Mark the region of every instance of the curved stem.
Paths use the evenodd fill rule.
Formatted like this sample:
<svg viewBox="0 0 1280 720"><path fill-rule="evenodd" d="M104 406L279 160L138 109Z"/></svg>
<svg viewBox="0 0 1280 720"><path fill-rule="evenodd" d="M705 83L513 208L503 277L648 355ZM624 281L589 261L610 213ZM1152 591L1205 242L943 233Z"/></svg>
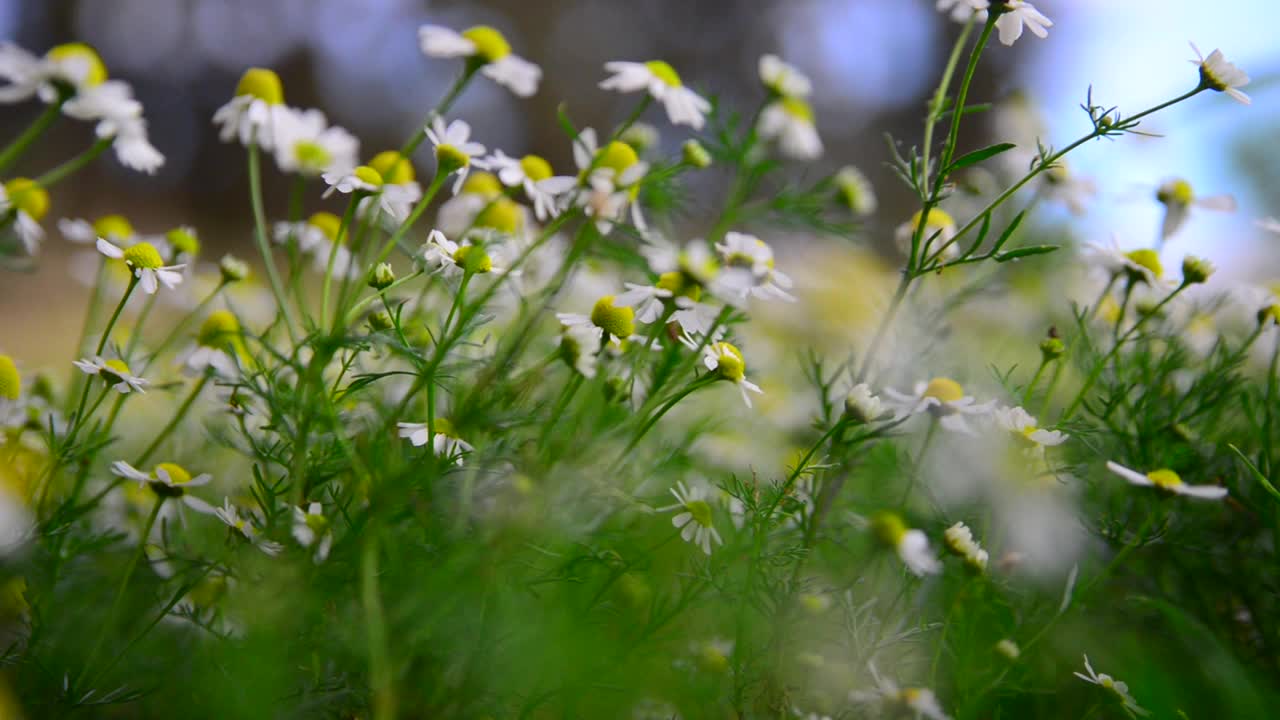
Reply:
<svg viewBox="0 0 1280 720"><path fill-rule="evenodd" d="M69 96L60 92L57 101L48 105L44 111L16 138L0 154L0 172L7 170L9 166L18 160L35 141L55 123L60 116L61 108Z"/></svg>
<svg viewBox="0 0 1280 720"><path fill-rule="evenodd" d="M49 188L88 165L112 145L113 137L100 139L80 154L48 171L37 178L35 183L44 188Z"/></svg>
<svg viewBox="0 0 1280 720"><path fill-rule="evenodd" d="M260 155L259 147L256 141L251 141L247 149L250 197L255 226L255 239L266 269L271 289L279 309L280 316L292 341L296 343L297 339L296 331L290 313L287 300L268 239L261 184Z"/></svg>

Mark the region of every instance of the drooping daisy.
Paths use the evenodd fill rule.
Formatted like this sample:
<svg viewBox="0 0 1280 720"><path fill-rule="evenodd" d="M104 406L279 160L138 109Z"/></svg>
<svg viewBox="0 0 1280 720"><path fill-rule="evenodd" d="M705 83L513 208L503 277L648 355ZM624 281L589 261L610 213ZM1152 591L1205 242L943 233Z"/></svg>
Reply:
<svg viewBox="0 0 1280 720"><path fill-rule="evenodd" d="M624 93L645 91L653 98L664 105L669 119L674 125L688 125L695 130L701 130L705 122L705 114L712 109L708 101L684 86L677 72L667 62L655 60L646 62L634 62L614 61L605 63L605 70L613 75L598 84L601 89L618 91Z"/></svg>
<svg viewBox="0 0 1280 720"><path fill-rule="evenodd" d="M1001 428L1012 434L1032 452L1042 452L1044 448L1061 445L1068 439L1068 435L1059 431L1046 430L1038 427L1036 418L1021 407L1004 407L996 410L994 416L997 423Z"/></svg>
<svg viewBox="0 0 1280 720"><path fill-rule="evenodd" d="M1134 485L1145 487L1153 487L1162 492L1202 499L1214 500L1221 499L1228 495L1227 488L1214 485L1189 485L1183 482L1178 474L1168 469L1158 469L1144 474L1128 468L1113 461L1108 461L1106 465L1107 469Z"/></svg>
<svg viewBox="0 0 1280 720"><path fill-rule="evenodd" d="M812 84L809 78L794 66L782 60L777 56L772 54L765 54L758 60L758 71L761 82L768 91L776 95L795 98L803 98L808 97L812 90Z"/></svg>
<svg viewBox="0 0 1280 720"><path fill-rule="evenodd" d="M72 361L74 365L86 374L99 376L115 390L123 395L132 392L145 393L145 389L150 383L147 379L134 375L126 363L120 359L105 360L100 355L90 359Z"/></svg>
<svg viewBox="0 0 1280 720"><path fill-rule="evenodd" d="M329 520L323 513L321 502L311 502L305 511L300 507L293 507L293 520L292 533L297 542L305 548L314 548L313 561L317 564L323 563L327 559L333 543L333 535Z"/></svg>
<svg viewBox="0 0 1280 720"><path fill-rule="evenodd" d="M878 540L888 547L894 549L902 561L913 574L920 576L939 573L943 567L929 546L928 538L922 530L908 528L902 518L896 513L881 511L871 518L870 528Z"/></svg>
<svg viewBox="0 0 1280 720"><path fill-rule="evenodd" d="M475 26L459 33L449 28L428 24L418 28L420 50L429 57L448 58L464 57L479 65L481 73L509 89L519 97L528 97L536 93L541 76L541 69L536 65L512 53L509 43L499 31L489 26Z"/></svg>
<svg viewBox="0 0 1280 720"><path fill-rule="evenodd" d="M978 573L986 572L989 558L988 552L982 548L974 538L971 529L962 522L957 522L944 531L944 545L951 553L964 560L966 566Z"/></svg>
<svg viewBox="0 0 1280 720"><path fill-rule="evenodd" d="M1003 8L996 20L996 25L1001 43L1007 46L1014 44L1022 35L1024 26L1039 38L1046 38L1048 34L1047 28L1053 26L1053 22L1041 13L1030 3L1023 0L1003 0Z"/></svg>
<svg viewBox="0 0 1280 720"><path fill-rule="evenodd" d="M757 129L760 137L766 140L777 140L779 148L785 156L799 160L814 160L822 156L823 145L816 129L813 110L804 99L796 97L782 97L769 103L761 113Z"/></svg>
<svg viewBox="0 0 1280 720"><path fill-rule="evenodd" d="M206 502L188 493L187 489L206 485L212 480L212 476L206 473L193 477L182 467L174 463L165 462L157 464L151 473L145 473L122 461L114 461L111 467L112 473L120 477L137 481L142 486L148 487L160 498L180 498L182 503L198 512L211 515L215 513L215 508Z"/></svg>
<svg viewBox="0 0 1280 720"><path fill-rule="evenodd" d="M635 334L635 312L632 307L618 304L614 296L608 295L599 298L593 307L590 316L572 313L557 313L556 317L564 326L593 326L600 329L606 338L628 339Z"/></svg>
<svg viewBox="0 0 1280 720"><path fill-rule="evenodd" d="M500 150L496 150L494 154L486 160L503 185L522 188L534 206L537 219L544 220L557 214L558 198L573 189L578 180L571 176L555 176L549 163L538 155L527 155L519 159L508 156Z"/></svg>
<svg viewBox="0 0 1280 720"><path fill-rule="evenodd" d="M584 377L590 379L596 376L603 332L600 328L590 324L574 323L572 324L562 324L559 348L560 355L571 368Z"/></svg>
<svg viewBox="0 0 1280 720"><path fill-rule="evenodd" d="M195 344L179 357L186 373L193 375L211 374L224 378L234 378L240 373L236 357L242 353L241 327L238 320L234 314L227 310L214 310L206 319L198 331Z"/></svg>
<svg viewBox="0 0 1280 720"><path fill-rule="evenodd" d="M55 103L62 94L73 98L107 81L107 69L96 51L85 43L73 42L52 47L43 57L35 56L19 46L9 43L0 44L0 77L10 83L0 89L0 103L17 103L37 95L44 103Z"/></svg>
<svg viewBox="0 0 1280 720"><path fill-rule="evenodd" d="M281 544L262 538L259 530L251 517L247 516L241 516L238 508L230 502L230 498L225 498L223 507L214 509L214 515L229 527L239 532L251 543L266 555L274 557L284 549Z"/></svg>
<svg viewBox="0 0 1280 720"><path fill-rule="evenodd" d="M1174 178L1166 181L1157 188L1156 199L1166 208L1160 231L1161 238L1167 240L1180 230L1188 219L1192 207L1219 212L1236 212L1237 204L1233 196L1225 194L1202 197L1196 195L1191 184L1184 179Z"/></svg>
<svg viewBox="0 0 1280 720"><path fill-rule="evenodd" d="M921 238L921 250L927 245L930 254L937 253L940 248L946 248L941 255L941 259L951 259L958 256L958 250L955 244L951 242L958 230L957 223L951 215L942 209L934 207L930 209L926 219ZM922 211L917 211L908 221L898 226L895 233L895 238L904 252L910 249L911 241L922 219Z"/></svg>
<svg viewBox="0 0 1280 720"><path fill-rule="evenodd" d="M105 239L99 238L96 243L97 250L109 258L124 260L147 294L155 294L160 284L172 290L185 279L181 272L187 265L181 264L165 266L158 250L150 242L139 242L123 250Z"/></svg>
<svg viewBox="0 0 1280 720"><path fill-rule="evenodd" d="M861 218L872 214L876 211L878 204L874 189L864 174L854 166L843 166L832 178L840 197L853 213Z"/></svg>
<svg viewBox="0 0 1280 720"><path fill-rule="evenodd" d="M137 241L138 235L128 219L118 214L110 214L98 218L91 223L87 220L79 218L63 218L58 221L59 230L67 240L79 244L94 244L100 236L118 245L130 245Z"/></svg>
<svg viewBox="0 0 1280 720"><path fill-rule="evenodd" d="M357 192L372 193L378 192L383 187L383 177L374 169L366 165L361 165L349 170L337 170L323 174L322 178L328 187L321 196L327 198L335 192L349 194Z"/></svg>
<svg viewBox="0 0 1280 720"><path fill-rule="evenodd" d="M1088 675L1077 672L1072 672L1075 676L1085 681L1103 688L1111 693L1122 705L1123 710L1131 717L1142 716L1149 716L1150 712L1139 706L1135 698L1130 694L1126 683L1114 679L1105 673L1101 674L1095 672L1086 654L1083 661Z"/></svg>
<svg viewBox="0 0 1280 720"><path fill-rule="evenodd" d="M733 383L739 388L744 402L748 408L753 407L748 391L763 395L762 389L758 386L745 378L745 370L746 366L744 356L733 344L723 341L706 344L703 350L703 364L708 370L717 374L719 378Z"/></svg>
<svg viewBox="0 0 1280 720"><path fill-rule="evenodd" d="M682 539L701 548L706 555L710 556L713 543L723 545L723 540L714 525L710 491L703 485L697 484L691 489L682 480L670 491L677 501L675 505L657 508L658 512L674 511L678 513L672 518L672 524L681 530Z"/></svg>
<svg viewBox="0 0 1280 720"><path fill-rule="evenodd" d="M934 692L928 688L908 687L899 687L895 681L881 676L873 663L868 663L876 688L872 690L850 692L850 701L857 703L879 703L895 712L910 714L917 718L923 717L932 720L950 720L949 716L944 713Z"/></svg>
<svg viewBox="0 0 1280 720"><path fill-rule="evenodd" d="M433 454L447 460L453 459L458 466L463 464L463 455L474 450L472 445L458 437L451 422L443 418L434 418L434 424L429 428L428 423L413 423L401 422L397 423L399 437L408 439L414 447L421 447L431 439Z"/></svg>
<svg viewBox="0 0 1280 720"><path fill-rule="evenodd" d="M749 295L762 299L779 299L792 302L796 299L786 291L793 285L789 276L776 269L773 252L770 246L756 236L730 231L715 247L720 256L722 266L713 283L713 288L719 296L734 304L742 304Z"/></svg>
<svg viewBox="0 0 1280 720"><path fill-rule="evenodd" d="M1221 51L1217 49L1213 50L1207 58L1203 56L1195 44L1190 43L1197 59L1189 61L1199 67L1202 86L1220 92L1224 92L1237 101L1246 105L1252 104L1250 97L1238 89L1249 84L1250 78L1243 70L1226 60Z"/></svg>
<svg viewBox="0 0 1280 720"><path fill-rule="evenodd" d="M282 111L283 119L277 128L275 154L278 167L283 173L297 173L306 177L317 177L329 172L349 170L358 164L359 141L345 129L327 123L324 113L317 109L300 109L286 108Z"/></svg>
<svg viewBox="0 0 1280 720"><path fill-rule="evenodd" d="M845 407L845 417L855 422L862 423L868 423L879 419L886 414L885 406L882 400L872 392L870 386L865 383L859 383L852 386L846 394L844 403Z"/></svg>
<svg viewBox="0 0 1280 720"><path fill-rule="evenodd" d="M966 395L961 384L949 378L937 377L927 382L917 382L911 394L902 393L887 387L884 392L891 399L890 406L895 412L896 420L927 411L947 430L971 435L976 434L965 420L966 416L988 414L995 405L995 400L978 405L973 397Z"/></svg>
<svg viewBox="0 0 1280 720"><path fill-rule="evenodd" d="M97 124L95 131L99 138L112 138L112 147L120 164L130 169L152 175L164 164L165 158L150 142L148 134L146 121L140 117L106 118Z"/></svg>
<svg viewBox="0 0 1280 720"><path fill-rule="evenodd" d="M458 173L451 191L456 195L460 190L472 165L487 170L487 162L481 157L485 151L484 145L470 141L471 130L469 124L459 119L446 124L442 117L436 116L426 131L427 137L434 147L438 165L438 172L445 175Z"/></svg>
<svg viewBox="0 0 1280 720"><path fill-rule="evenodd" d="M16 177L0 185L0 214L12 211L14 215L12 225L4 231L13 232L29 256L38 252L40 242L44 239L44 231L39 223L48 212L50 201L48 192L35 181L28 178Z"/></svg>
<svg viewBox="0 0 1280 720"><path fill-rule="evenodd" d="M246 147L253 143L268 151L273 151L276 146L277 134L291 118L285 105L283 89L279 76L272 70L260 68L249 68L242 76L237 86L234 97L214 113L213 122L220 126L220 139L224 142L236 140Z"/></svg>

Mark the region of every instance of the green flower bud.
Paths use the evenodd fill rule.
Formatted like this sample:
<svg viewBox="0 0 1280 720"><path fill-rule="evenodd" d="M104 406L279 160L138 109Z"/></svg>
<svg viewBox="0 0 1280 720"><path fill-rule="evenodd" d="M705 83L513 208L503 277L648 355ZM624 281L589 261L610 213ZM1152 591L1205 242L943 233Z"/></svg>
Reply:
<svg viewBox="0 0 1280 720"><path fill-rule="evenodd" d="M1184 258L1182 265L1183 281L1187 284L1202 284L1212 275L1215 269L1214 265L1208 260L1189 255Z"/></svg>
<svg viewBox="0 0 1280 720"><path fill-rule="evenodd" d="M375 332L391 330L394 326L392 319L386 311L378 311L368 315L367 321L369 328Z"/></svg>
<svg viewBox="0 0 1280 720"><path fill-rule="evenodd" d="M375 267L370 276L368 282L369 286L380 291L385 289L390 286L395 282L396 278L394 271L390 263L382 262Z"/></svg>
<svg viewBox="0 0 1280 720"><path fill-rule="evenodd" d="M219 268L223 282L227 283L243 281L249 276L250 272L248 264L244 261L229 254L223 256L219 262Z"/></svg>
<svg viewBox="0 0 1280 720"><path fill-rule="evenodd" d="M1043 361L1047 363L1060 357L1065 353L1065 345L1059 338L1051 337L1040 342L1040 349Z"/></svg>
<svg viewBox="0 0 1280 720"><path fill-rule="evenodd" d="M710 154L703 145L696 140L690 139L683 144L682 149L683 160L687 164L700 169L704 169L708 167L712 164L712 159Z"/></svg>

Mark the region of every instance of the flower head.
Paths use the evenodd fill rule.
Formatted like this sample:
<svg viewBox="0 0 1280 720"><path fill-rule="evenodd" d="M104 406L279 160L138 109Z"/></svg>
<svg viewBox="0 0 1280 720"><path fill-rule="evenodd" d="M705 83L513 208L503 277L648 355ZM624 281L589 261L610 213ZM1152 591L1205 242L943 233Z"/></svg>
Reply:
<svg viewBox="0 0 1280 720"><path fill-rule="evenodd" d="M1095 672L1090 663L1086 654L1083 661L1088 675L1077 672L1072 673L1077 677L1089 683L1097 685L1110 692L1116 700L1120 702L1124 711L1131 717L1142 716L1149 716L1150 712L1139 706L1129 691L1126 683L1119 681L1104 673L1100 674Z"/></svg>
<svg viewBox="0 0 1280 720"><path fill-rule="evenodd" d="M711 501L712 495L708 488L700 484L695 484L691 490L683 481L670 491L678 503L674 505L658 508L659 512L675 511L677 513L672 519L672 524L681 530L682 539L702 548L704 554L711 555L712 543L723 544L723 540L714 525L713 512Z"/></svg>
<svg viewBox="0 0 1280 720"><path fill-rule="evenodd" d="M873 663L869 663L869 668L876 685L875 690L865 691L852 691L849 698L856 703L879 703L891 712L904 714L918 718L924 717L930 720L951 720L943 711L935 693L928 688L914 687L901 687L892 680L881 676Z"/></svg>
<svg viewBox="0 0 1280 720"><path fill-rule="evenodd" d="M1181 178L1172 178L1162 183L1156 190L1155 197L1166 209L1161 228L1161 238L1168 239L1181 229L1188 218L1193 207L1220 212L1235 212L1237 204L1233 196L1227 195L1200 196L1196 194L1191 183Z"/></svg>
<svg viewBox="0 0 1280 720"><path fill-rule="evenodd" d="M853 166L844 166L832 176L839 197L854 214L860 217L865 217L875 213L878 204L876 195L870 182L860 170Z"/></svg>
<svg viewBox="0 0 1280 720"><path fill-rule="evenodd" d="M603 89L627 93L645 91L654 99L663 104L671 122L676 125L688 125L695 130L701 130L705 122L705 115L712 108L706 99L684 86L678 73L666 62L659 60L645 62L627 62L619 61L607 62L604 67L612 76L601 82L599 86Z"/></svg>
<svg viewBox="0 0 1280 720"><path fill-rule="evenodd" d="M251 516L242 516L236 506L232 504L229 498L225 498L223 507L214 509L214 515L230 528L236 530L261 551L269 556L276 556L283 550L283 546L278 543L262 538L259 529Z"/></svg>
<svg viewBox="0 0 1280 720"><path fill-rule="evenodd" d="M715 373L719 378L733 383L739 387L744 402L748 408L753 407L748 391L760 394L764 394L759 386L746 379L745 374L746 365L744 357L737 347L728 342L721 341L707 344L703 351L703 361L707 369Z"/></svg>
<svg viewBox="0 0 1280 720"><path fill-rule="evenodd" d="M437 417L432 424L397 422L399 437L408 439L414 447L421 447L431 440L433 454L446 460L452 460L458 465L462 465L464 453L473 451L475 447L458 437L452 423L446 419Z"/></svg>
<svg viewBox="0 0 1280 720"><path fill-rule="evenodd" d="M812 84L808 77L792 65L785 62L775 55L767 54L760 57L758 64L758 70L760 79L765 88L774 94L787 97L798 98L805 98L812 92Z"/></svg>
<svg viewBox="0 0 1280 720"><path fill-rule="evenodd" d="M161 498L180 498L185 505L203 514L214 514L215 510L212 506L187 492L189 488L205 486L213 479L208 473L192 477L186 469L176 463L164 462L157 464L150 473L143 472L123 461L116 461L111 466L112 474L138 482L140 486L149 487L155 495Z"/></svg>
<svg viewBox="0 0 1280 720"><path fill-rule="evenodd" d="M1023 0L993 0L996 6L992 9L1000 13L995 22L1000 42L1009 47L1021 37L1024 26L1039 38L1046 38L1048 34L1047 28L1053 25L1052 21L1041 13L1030 3Z"/></svg>
<svg viewBox="0 0 1280 720"><path fill-rule="evenodd" d="M1110 460L1106 464L1108 470L1135 485L1145 487L1152 487L1159 491L1172 495L1181 495L1200 499L1215 500L1225 498L1229 492L1226 488L1214 485L1187 485L1176 472L1168 469L1159 469L1143 474Z"/></svg>
<svg viewBox="0 0 1280 720"><path fill-rule="evenodd" d="M302 110L287 108L281 113L280 125L276 128L275 158L281 171L287 173L296 173L308 177L317 177L329 172L349 170L357 165L359 141L342 127L329 125L322 111L315 109Z"/></svg>
<svg viewBox="0 0 1280 720"><path fill-rule="evenodd" d="M526 196L534 205L536 218L543 220L558 215L559 198L574 188L578 180L571 176L555 176L549 163L542 157L535 155L527 155L519 159L508 156L499 149L486 160L490 168L496 172L496 176L504 186L522 188Z"/></svg>
<svg viewBox="0 0 1280 720"><path fill-rule="evenodd" d="M427 24L418 29L420 50L429 57L448 58L464 57L478 65L481 73L509 89L519 97L528 97L536 93L543 72L538 66L512 53L510 44L501 32L489 26L475 26L460 33L448 28Z"/></svg>
<svg viewBox="0 0 1280 720"><path fill-rule="evenodd" d="M1041 451L1046 447L1057 446L1063 443L1068 439L1067 435L1059 431L1044 430L1037 425L1037 420L1021 407L1008 407L995 410L995 420L1000 427L1010 433L1031 452Z"/></svg>
<svg viewBox="0 0 1280 720"><path fill-rule="evenodd" d="M885 393L890 399L890 407L895 410L895 418L900 419L926 411L936 418L943 427L954 432L973 435L973 431L965 420L966 416L988 414L994 406L995 401L978 405L973 397L966 395L962 386L951 378L937 377L927 381L918 382L910 394L900 392L890 388L885 388Z"/></svg>
<svg viewBox="0 0 1280 720"><path fill-rule="evenodd" d="M851 387L845 396L845 417L854 422L861 423L867 423L875 421L885 414L885 409L883 401L871 391L870 385L863 383L858 383Z"/></svg>
<svg viewBox="0 0 1280 720"><path fill-rule="evenodd" d="M144 291L149 294L154 294L162 283L166 288L173 289L184 280L181 272L187 265L181 264L165 266L158 250L149 242L137 242L125 250L100 237L96 245L99 252L110 258L123 260L140 283Z"/></svg>
<svg viewBox="0 0 1280 720"><path fill-rule="evenodd" d="M426 131L427 137L435 148L438 167L437 172L445 175L458 173L451 191L456 195L460 191L472 165L482 168L487 168L489 164L481 158L485 151L485 147L478 143L470 141L471 128L464 120L455 120L447 124L442 117L436 116Z"/></svg>
<svg viewBox="0 0 1280 720"><path fill-rule="evenodd" d="M987 551L983 549L973 537L972 532L969 527L962 522L957 522L944 532L944 544L948 551L964 560L967 567L978 573L986 572L989 557Z"/></svg>
<svg viewBox="0 0 1280 720"><path fill-rule="evenodd" d="M788 291L793 284L789 276L776 269L774 255L771 247L757 236L737 232L727 232L723 241L714 245L721 259L721 271L716 275L713 286L718 295L730 303L740 305L750 296L766 299L796 300Z"/></svg>
<svg viewBox="0 0 1280 720"><path fill-rule="evenodd" d="M293 507L293 519L292 534L299 544L305 548L314 548L313 560L317 564L322 563L328 557L333 541L333 534L329 520L323 513L321 503L311 502L305 510L300 507Z"/></svg>
<svg viewBox="0 0 1280 720"><path fill-rule="evenodd" d="M1197 58L1190 61L1199 67L1201 86L1210 89L1227 94L1238 102L1247 105L1251 104L1250 96L1237 89L1249 84L1250 78L1243 70L1226 60L1221 51L1215 48L1207 57L1203 56L1195 44L1190 44Z"/></svg>
<svg viewBox="0 0 1280 720"><path fill-rule="evenodd" d="M72 361L74 365L83 372L89 375L96 375L100 377L119 393L126 394L135 391L139 393L145 393L145 387L150 384L148 380L134 375L128 366L123 360L117 359L106 360L100 356L89 359Z"/></svg>
<svg viewBox="0 0 1280 720"><path fill-rule="evenodd" d="M276 147L277 133L293 119L284 103L283 87L279 77L274 71L262 68L250 68L242 75L232 99L214 113L213 122L220 126L220 139L224 142L236 140L246 147L253 143L270 152Z"/></svg>
<svg viewBox="0 0 1280 720"><path fill-rule="evenodd" d="M0 185L0 212L11 211L14 215L11 231L15 233L28 255L34 255L44 237L44 231L39 223L47 214L50 204L50 198L47 190L34 180L22 177L15 177Z"/></svg>
<svg viewBox="0 0 1280 720"><path fill-rule="evenodd" d="M766 140L776 140L779 148L785 156L799 160L814 160L822 156L823 146L815 126L813 109L803 98L786 96L769 103L762 111L759 119L758 130L760 137Z"/></svg>
<svg viewBox="0 0 1280 720"><path fill-rule="evenodd" d="M876 538L887 547L893 548L910 571L919 576L941 572L941 564L930 549L927 537L923 531L907 527L900 515L882 510L871 518L870 527Z"/></svg>

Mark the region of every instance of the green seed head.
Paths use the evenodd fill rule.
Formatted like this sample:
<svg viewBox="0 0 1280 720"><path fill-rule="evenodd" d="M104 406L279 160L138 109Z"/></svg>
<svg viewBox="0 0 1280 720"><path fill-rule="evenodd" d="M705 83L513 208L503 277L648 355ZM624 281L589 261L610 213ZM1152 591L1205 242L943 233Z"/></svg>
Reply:
<svg viewBox="0 0 1280 720"><path fill-rule="evenodd" d="M455 428L451 421L445 418L435 418L431 426L432 431L436 434L449 438L459 439Z"/></svg>
<svg viewBox="0 0 1280 720"><path fill-rule="evenodd" d="M1280 304L1273 303L1259 310L1257 314L1257 319L1259 324L1280 324Z"/></svg>
<svg viewBox="0 0 1280 720"><path fill-rule="evenodd" d="M442 144L437 146L435 152L438 166L437 171L440 175L447 175L469 166L471 157L451 144Z"/></svg>
<svg viewBox="0 0 1280 720"><path fill-rule="evenodd" d="M692 278L679 270L661 274L655 287L670 291L673 297L685 297L696 302L701 298L701 286Z"/></svg>
<svg viewBox="0 0 1280 720"><path fill-rule="evenodd" d="M0 399L15 401L21 396L21 376L11 356L0 354Z"/></svg>
<svg viewBox="0 0 1280 720"><path fill-rule="evenodd" d="M273 70L261 68L249 68L242 76L239 82L235 93L236 97L248 95L263 101L269 105L281 105L284 101L283 87L279 77Z"/></svg>
<svg viewBox="0 0 1280 720"><path fill-rule="evenodd" d="M1044 340L1040 343L1040 348L1042 355L1042 359L1046 362L1054 360L1062 356L1065 351L1065 345L1059 338L1051 337Z"/></svg>
<svg viewBox="0 0 1280 720"><path fill-rule="evenodd" d="M476 46L477 56L481 58L487 63L492 63L509 55L511 51L510 45L501 32L489 26L482 25L473 27L462 32L461 35L472 42Z"/></svg>
<svg viewBox="0 0 1280 720"><path fill-rule="evenodd" d="M1164 490L1171 491L1184 483L1177 473L1168 469L1158 469L1147 474L1148 479L1158 488Z"/></svg>
<svg viewBox="0 0 1280 720"><path fill-rule="evenodd" d="M157 249L151 244L147 242L139 242L130 247L123 252L123 259L129 266L139 269L157 269L163 266L163 261Z"/></svg>
<svg viewBox="0 0 1280 720"><path fill-rule="evenodd" d="M42 220L49 210L50 200L48 192L34 180L23 177L15 177L4 184L4 189L11 205L15 207L37 221Z"/></svg>
<svg viewBox="0 0 1280 720"><path fill-rule="evenodd" d="M378 188L384 184L384 180L381 174L373 168L366 165L362 165L357 167L353 172L354 176L361 181Z"/></svg>
<svg viewBox="0 0 1280 720"><path fill-rule="evenodd" d="M317 143L303 140L294 144L293 150L297 158L298 164L303 168L317 171L328 167L334 161L331 153L323 146Z"/></svg>
<svg viewBox="0 0 1280 720"><path fill-rule="evenodd" d="M197 336L197 343L203 346L222 349L231 347L239 336L241 328L237 318L234 314L226 310L216 310L208 316L199 329Z"/></svg>
<svg viewBox="0 0 1280 720"><path fill-rule="evenodd" d="M390 184L405 184L416 180L416 172L411 162L397 151L389 150L378 153L368 162L368 166L372 168L378 172L383 182Z"/></svg>
<svg viewBox="0 0 1280 720"><path fill-rule="evenodd" d="M114 384L119 383L123 381L124 376L132 376L132 373L128 365L122 359L112 359L105 362L104 367L100 372L101 376L108 382Z"/></svg>
<svg viewBox="0 0 1280 720"><path fill-rule="evenodd" d="M658 79L665 84L672 87L682 87L682 82L678 74L673 67L664 61L659 60L655 60L644 63L647 69Z"/></svg>
<svg viewBox="0 0 1280 720"><path fill-rule="evenodd" d="M621 307L614 305L614 296L608 295L600 298L593 308L590 317L592 323L613 337L626 338L635 333L634 309L626 305Z"/></svg>
<svg viewBox="0 0 1280 720"><path fill-rule="evenodd" d="M310 529L318 536L322 535L328 530L329 522L327 518L321 514L311 514L309 513L305 515L305 524Z"/></svg>
<svg viewBox="0 0 1280 720"><path fill-rule="evenodd" d="M1190 205L1194 198L1193 188L1189 182L1179 178L1164 183L1157 190L1156 197L1158 201L1166 205L1174 205L1185 206Z"/></svg>
<svg viewBox="0 0 1280 720"><path fill-rule="evenodd" d="M98 53L89 45L78 42L72 42L53 47L45 54L47 59L56 62L79 62L85 70L81 81L84 85L90 87L98 85L105 81L108 76L107 70Z"/></svg>
<svg viewBox="0 0 1280 720"><path fill-rule="evenodd" d="M1125 254L1126 258L1135 264L1149 270L1156 279L1160 279L1163 274L1163 269L1157 252L1152 249L1137 249L1129 252ZM1143 274L1131 270L1130 274L1135 282L1145 280Z"/></svg>
<svg viewBox="0 0 1280 720"><path fill-rule="evenodd" d="M172 485L185 485L191 481L191 475L182 467L174 463L166 462L157 465L153 474L159 477L159 471L162 470L167 473Z"/></svg>
<svg viewBox="0 0 1280 720"><path fill-rule="evenodd" d="M814 114L810 105L805 101L801 99L792 97L786 97L778 101L785 112L797 120L809 124L813 124L814 120Z"/></svg>
<svg viewBox="0 0 1280 720"><path fill-rule="evenodd" d="M684 507L693 517L696 522L703 527L712 527L713 522L711 506L705 500L693 500L685 503Z"/></svg>
<svg viewBox="0 0 1280 720"><path fill-rule="evenodd" d="M127 240L135 235L135 231L131 224L124 216L117 214L110 214L98 218L93 224L93 232L100 237L118 241Z"/></svg>
<svg viewBox="0 0 1280 720"><path fill-rule="evenodd" d="M964 392L962 386L954 380L943 377L939 377L931 380L928 384L924 393L924 397L931 397L943 403L949 403L957 401L964 397Z"/></svg>
<svg viewBox="0 0 1280 720"><path fill-rule="evenodd" d="M390 315L384 310L380 310L372 313L367 317L367 322L371 330L375 332L387 331L394 327L393 321Z"/></svg>

